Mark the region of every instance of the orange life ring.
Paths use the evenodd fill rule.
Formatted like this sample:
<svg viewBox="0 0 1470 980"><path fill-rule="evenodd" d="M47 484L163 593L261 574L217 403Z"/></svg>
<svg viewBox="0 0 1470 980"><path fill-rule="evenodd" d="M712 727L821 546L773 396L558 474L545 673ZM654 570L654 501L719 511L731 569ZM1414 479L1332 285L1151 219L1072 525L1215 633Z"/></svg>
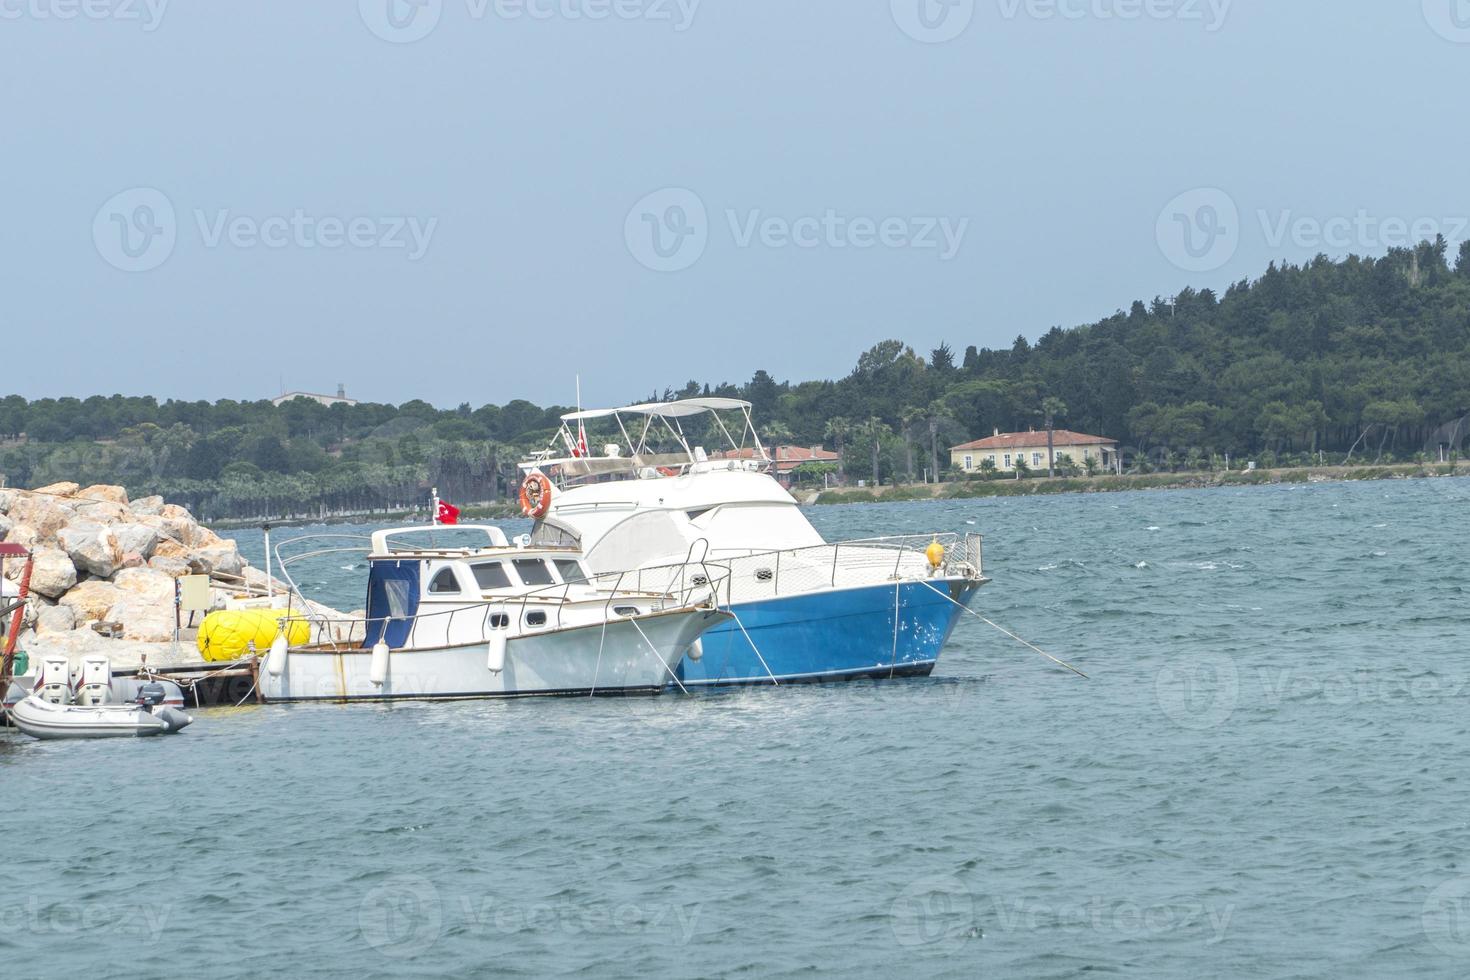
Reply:
<svg viewBox="0 0 1470 980"><path fill-rule="evenodd" d="M553 491L551 481L540 472L532 472L527 475L520 489L519 500L524 515L533 518L543 518L549 510Z"/></svg>

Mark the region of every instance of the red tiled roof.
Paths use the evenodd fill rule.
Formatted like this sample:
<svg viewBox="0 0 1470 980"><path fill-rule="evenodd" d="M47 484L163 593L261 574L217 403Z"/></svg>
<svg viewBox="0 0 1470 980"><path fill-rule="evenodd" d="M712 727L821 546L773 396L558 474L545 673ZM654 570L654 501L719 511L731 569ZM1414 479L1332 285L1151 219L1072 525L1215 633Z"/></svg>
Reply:
<svg viewBox="0 0 1470 980"><path fill-rule="evenodd" d="M1014 433L1002 433L967 443L951 447L951 451L976 450L995 450L1043 447L1047 446L1047 433L1043 430ZM1093 445L1117 445L1117 440L1055 428L1053 432L1053 447Z"/></svg>
<svg viewBox="0 0 1470 980"><path fill-rule="evenodd" d="M784 445L773 448L777 472L788 472L807 462L836 462L839 458L839 454L817 447L804 447ZM756 452L753 446L741 449L725 451L713 454L711 458L722 459L747 459L756 458Z"/></svg>

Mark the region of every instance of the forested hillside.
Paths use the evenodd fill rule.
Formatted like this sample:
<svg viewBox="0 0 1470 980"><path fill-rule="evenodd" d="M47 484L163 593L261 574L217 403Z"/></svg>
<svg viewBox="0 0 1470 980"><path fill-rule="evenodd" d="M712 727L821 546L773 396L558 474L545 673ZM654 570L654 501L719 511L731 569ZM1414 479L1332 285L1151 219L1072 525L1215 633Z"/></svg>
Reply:
<svg viewBox="0 0 1470 980"><path fill-rule="evenodd" d="M922 356L897 339L876 345L840 381L777 382L778 363L741 385L697 380L656 392L627 392L629 400L721 393L748 398L767 441L842 448L851 473L902 480L947 460L946 446L991 432L1043 426L1048 412L1057 425L1120 439L1141 467L1203 466L1225 453L1273 462L1320 452L1336 459L1409 458L1443 441L1464 443L1453 423L1470 412L1470 242L1452 264L1442 241L1378 258L1318 259L1304 266L1271 266L1259 280L1144 302L1088 326L1050 330L1033 345L1020 336L1008 350L941 347ZM550 438L563 407L541 408L528 402L438 409L424 402L322 406L314 402L185 402L116 396L28 401L13 395L0 400L0 468L12 486L59 481L121 483L134 493L162 493L208 517L333 512L420 504L429 484L464 502L495 499L516 481L515 461ZM975 329L994 330L978 310ZM896 335L917 325L894 324Z"/></svg>

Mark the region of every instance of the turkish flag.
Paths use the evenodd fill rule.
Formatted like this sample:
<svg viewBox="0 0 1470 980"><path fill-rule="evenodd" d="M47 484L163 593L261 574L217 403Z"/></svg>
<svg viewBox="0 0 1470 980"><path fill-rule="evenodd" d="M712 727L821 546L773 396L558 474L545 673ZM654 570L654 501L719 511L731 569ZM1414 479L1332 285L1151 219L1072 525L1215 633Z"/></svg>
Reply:
<svg viewBox="0 0 1470 980"><path fill-rule="evenodd" d="M438 505L437 522L446 525L453 525L457 524L457 519L460 512L458 508L446 501L440 500Z"/></svg>

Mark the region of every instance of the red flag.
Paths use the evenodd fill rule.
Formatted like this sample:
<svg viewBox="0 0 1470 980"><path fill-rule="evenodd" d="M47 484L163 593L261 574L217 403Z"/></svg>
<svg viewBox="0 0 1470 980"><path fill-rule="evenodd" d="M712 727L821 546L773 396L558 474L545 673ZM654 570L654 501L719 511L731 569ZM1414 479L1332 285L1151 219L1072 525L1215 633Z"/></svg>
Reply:
<svg viewBox="0 0 1470 980"><path fill-rule="evenodd" d="M457 519L460 512L458 508L444 500L440 500L438 505L437 520L438 524L453 525L457 524Z"/></svg>
<svg viewBox="0 0 1470 980"><path fill-rule="evenodd" d="M574 455L581 457L588 457L589 455L585 430L581 421L579 420L578 450Z"/></svg>

